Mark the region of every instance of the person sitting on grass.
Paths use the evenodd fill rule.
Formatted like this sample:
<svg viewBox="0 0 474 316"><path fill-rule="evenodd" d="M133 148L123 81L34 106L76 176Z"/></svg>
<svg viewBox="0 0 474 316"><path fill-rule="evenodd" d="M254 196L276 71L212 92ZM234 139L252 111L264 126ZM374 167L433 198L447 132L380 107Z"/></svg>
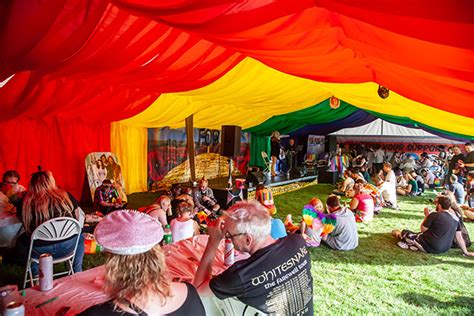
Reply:
<svg viewBox="0 0 474 316"><path fill-rule="evenodd" d="M352 197L354 193L353 191L353 187L355 183L355 181L361 179L365 181L363 177L359 174L358 170L357 168L355 173L353 168L349 168L344 171L344 176L345 178L342 184L339 185L338 189L334 190L333 193L334 194L343 196Z"/></svg>
<svg viewBox="0 0 474 316"><path fill-rule="evenodd" d="M470 207L474 207L474 171L469 171L466 178L465 188L466 192L465 201Z"/></svg>
<svg viewBox="0 0 474 316"><path fill-rule="evenodd" d="M354 186L354 190L355 194L350 203L349 207L355 214L355 218L357 222L368 222L373 219L375 206L373 197L364 190L364 185L361 181L357 181L357 182Z"/></svg>
<svg viewBox="0 0 474 316"><path fill-rule="evenodd" d="M173 219L170 225L172 234L173 242L177 242L181 240L187 239L199 234L199 226L197 222L192 219L194 210L190 204L184 201L183 201L178 204L177 211L177 218Z"/></svg>
<svg viewBox="0 0 474 316"><path fill-rule="evenodd" d="M165 195L162 195L157 198L153 204L145 207L140 208L137 210L157 219L162 225L164 228L168 224L167 217L172 215L171 208L171 200L169 196Z"/></svg>
<svg viewBox="0 0 474 316"><path fill-rule="evenodd" d="M398 207L397 203L396 188L396 178L390 163L386 162L383 166L383 168L379 174L379 180L377 184L379 190L382 194L384 201L384 206L387 207L397 209Z"/></svg>
<svg viewBox="0 0 474 316"><path fill-rule="evenodd" d="M413 170L410 174L412 178L416 181L418 189L418 191L417 195L422 195L424 192L424 180L422 176L418 174L414 171Z"/></svg>
<svg viewBox="0 0 474 316"><path fill-rule="evenodd" d="M449 182L448 186L448 190L454 194L456 201L456 203L461 204L463 204L465 200L465 193L464 188L462 184L458 182L458 177L454 174L449 177L448 182Z"/></svg>
<svg viewBox="0 0 474 316"><path fill-rule="evenodd" d="M208 214L215 213L220 210L220 206L214 196L212 189L208 187L208 180L203 177L199 182L198 188L194 192L194 204L198 212L203 211Z"/></svg>
<svg viewBox="0 0 474 316"><path fill-rule="evenodd" d="M464 216L471 221L474 221L474 207L471 207L467 205L460 205L461 209L463 209ZM473 191L474 191L474 189L470 189ZM474 195L474 192L472 192L473 193Z"/></svg>
<svg viewBox="0 0 474 316"><path fill-rule="evenodd" d="M421 173L424 179L424 188L427 189L435 189L435 183L436 177L431 170L427 169L423 169L422 168Z"/></svg>
<svg viewBox="0 0 474 316"><path fill-rule="evenodd" d="M451 203L451 209L454 213L458 219L461 229L461 233L464 241L467 248L471 246L471 242L470 238L469 233L466 228L464 223L463 214L461 206L457 204L456 199L453 193L449 191L444 191L444 192L440 194L446 196L450 199ZM459 248L456 238L454 238L452 248Z"/></svg>
<svg viewBox="0 0 474 316"><path fill-rule="evenodd" d="M404 249L419 250L424 252L438 254L447 252L451 248L454 238L455 238L464 255L470 256L474 256L474 252L469 252L462 237L460 224L459 220L451 208L451 202L448 196L438 196L435 200L436 209L433 213L427 208L424 209L425 216L420 228L421 232L417 233L407 230L396 230L392 231L393 235L402 240L397 243L399 247Z"/></svg>
<svg viewBox="0 0 474 316"><path fill-rule="evenodd" d="M110 179L105 179L102 183L102 185L97 188L94 195L94 210L98 216L103 216L107 214L116 210L123 209L126 205L122 203L122 201L116 189L114 188Z"/></svg>
<svg viewBox="0 0 474 316"><path fill-rule="evenodd" d="M358 235L356 223L354 215L351 210L343 206L341 206L339 197L331 194L326 201L328 212L335 215L337 224L334 230L326 236L322 237L323 242L331 248L337 250L342 250L346 251L355 249L358 245Z"/></svg>
<svg viewBox="0 0 474 316"><path fill-rule="evenodd" d="M265 187L263 184L258 184L256 188L255 199L263 206L268 210L270 216L272 216L271 223L271 234L272 238L277 239L287 236L285 226L281 219L273 218L277 210L273 199L273 194L270 188Z"/></svg>
<svg viewBox="0 0 474 316"><path fill-rule="evenodd" d="M397 189L397 194L401 195L402 196L413 196L417 194L418 192L418 185L409 172L407 172L402 175L405 181L405 185L403 186L398 186Z"/></svg>

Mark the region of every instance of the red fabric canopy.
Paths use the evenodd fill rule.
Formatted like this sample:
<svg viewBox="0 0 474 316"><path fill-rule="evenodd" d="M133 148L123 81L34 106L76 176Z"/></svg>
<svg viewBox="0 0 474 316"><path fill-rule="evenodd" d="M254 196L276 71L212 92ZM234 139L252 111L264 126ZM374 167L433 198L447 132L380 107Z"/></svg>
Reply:
<svg viewBox="0 0 474 316"><path fill-rule="evenodd" d="M108 150L110 146L107 129L110 122L132 116L146 108L163 92L186 91L204 86L219 78L246 56L250 56L278 70L298 76L326 82L354 83L372 81L379 83L408 98L459 115L474 117L471 103L474 97L474 2L469 0L454 1L428 0L397 2L386 0L334 0L278 0L256 1L221 0L116 0L112 3L104 0L13 0L0 2L0 81L16 74L0 91L0 119L16 136L4 132L0 138L1 147L0 168L16 168L23 174L32 172L37 164L55 171L58 183L78 194L82 176L79 171L71 175L59 166L74 165L73 170L81 170L85 154L91 150ZM60 149L51 144L61 144L74 147ZM103 136L98 136L93 132L97 127ZM38 152L29 156L29 148ZM62 159L67 154L67 165Z"/></svg>

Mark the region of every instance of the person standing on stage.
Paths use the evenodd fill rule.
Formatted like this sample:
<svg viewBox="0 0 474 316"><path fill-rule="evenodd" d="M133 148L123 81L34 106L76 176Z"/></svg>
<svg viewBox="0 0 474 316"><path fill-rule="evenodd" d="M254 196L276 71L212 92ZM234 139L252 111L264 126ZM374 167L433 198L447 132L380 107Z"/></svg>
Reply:
<svg viewBox="0 0 474 316"><path fill-rule="evenodd" d="M279 157L280 151L280 134L278 131L274 131L271 136L271 149L270 153L272 165L271 166L271 174L274 178L277 175L275 169L277 161Z"/></svg>

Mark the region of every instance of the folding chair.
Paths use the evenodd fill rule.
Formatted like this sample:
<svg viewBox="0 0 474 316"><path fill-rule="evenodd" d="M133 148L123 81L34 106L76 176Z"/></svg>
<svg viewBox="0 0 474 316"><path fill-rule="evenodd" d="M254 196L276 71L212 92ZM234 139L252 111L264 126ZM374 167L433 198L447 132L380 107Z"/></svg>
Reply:
<svg viewBox="0 0 474 316"><path fill-rule="evenodd" d="M39 279L33 277L31 266L32 263L39 263L39 259L32 258L32 252L35 240L58 242L62 241L77 235L76 243L71 253L61 258L53 258L53 265L59 263L68 262L69 267L68 271L53 274L53 277L67 274L68 275L74 274L73 263L75 257L78 244L80 238L81 230L80 224L76 219L69 217L57 217L59 218L54 218L43 223L34 230L31 236L31 240L28 255L28 257L23 286L24 289L28 281L34 286L34 281Z"/></svg>
<svg viewBox="0 0 474 316"><path fill-rule="evenodd" d="M270 159L265 151L262 151L261 154L263 160L265 165L265 167L263 171L263 173L270 173L271 168L272 164L271 160Z"/></svg>

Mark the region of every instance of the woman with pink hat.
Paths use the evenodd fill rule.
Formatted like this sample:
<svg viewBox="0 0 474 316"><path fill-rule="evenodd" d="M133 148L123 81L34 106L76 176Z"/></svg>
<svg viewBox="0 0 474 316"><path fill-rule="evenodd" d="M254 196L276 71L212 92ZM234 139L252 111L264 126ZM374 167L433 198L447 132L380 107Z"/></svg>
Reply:
<svg viewBox="0 0 474 316"><path fill-rule="evenodd" d="M163 239L163 230L161 224L155 219L145 214L136 211L120 210L109 214L98 224L95 230L95 235L98 243L110 254L105 265L105 290L112 299L107 302L90 307L79 315L197 315L205 315L205 310L201 300L196 290L191 284L185 283L172 282L167 271L164 255L158 243Z"/></svg>

